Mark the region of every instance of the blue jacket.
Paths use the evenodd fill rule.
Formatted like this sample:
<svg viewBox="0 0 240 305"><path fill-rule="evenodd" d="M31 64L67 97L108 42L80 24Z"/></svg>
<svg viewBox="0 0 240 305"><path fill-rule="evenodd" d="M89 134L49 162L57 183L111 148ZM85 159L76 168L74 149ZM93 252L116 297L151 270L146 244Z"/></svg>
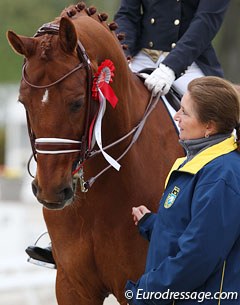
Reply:
<svg viewBox="0 0 240 305"><path fill-rule="evenodd" d="M160 206L157 214L152 214L138 225L143 236L150 240L145 272L137 282L127 281L126 290L131 290L134 298L128 303L136 305L151 304L157 305L170 304L193 305L201 304L208 305L240 305L240 153L236 151L236 147L233 136L201 152L190 161L179 168L184 158L178 159L173 167L164 193L160 202ZM223 298L227 297L226 292L238 293L238 299L223 299L219 302L217 292L224 292ZM157 295L151 299L143 299L142 292L148 293L152 292L165 293L164 300ZM206 292L212 294L200 303L203 294L195 295L199 292ZM169 297L168 292L181 293L183 295L175 295L175 302ZM192 293L192 300L185 292Z"/></svg>
<svg viewBox="0 0 240 305"><path fill-rule="evenodd" d="M121 5L115 16L115 20L119 26L118 32L126 32L126 37L125 42L129 47L129 55L134 56L140 49L145 48L171 52L163 62L173 70L178 78L195 60L205 75L223 76L223 73L213 48L211 42L217 33L223 21L224 14L227 9L230 0L132 0L121 0Z"/></svg>

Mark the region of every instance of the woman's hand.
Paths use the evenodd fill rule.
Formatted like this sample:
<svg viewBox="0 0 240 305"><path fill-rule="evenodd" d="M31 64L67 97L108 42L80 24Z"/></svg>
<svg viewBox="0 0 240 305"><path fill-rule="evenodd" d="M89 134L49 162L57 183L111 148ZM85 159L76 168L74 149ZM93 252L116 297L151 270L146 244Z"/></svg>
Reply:
<svg viewBox="0 0 240 305"><path fill-rule="evenodd" d="M136 226L140 220L146 213L150 213L151 212L146 206L142 205L138 207L133 207L132 210L133 219Z"/></svg>

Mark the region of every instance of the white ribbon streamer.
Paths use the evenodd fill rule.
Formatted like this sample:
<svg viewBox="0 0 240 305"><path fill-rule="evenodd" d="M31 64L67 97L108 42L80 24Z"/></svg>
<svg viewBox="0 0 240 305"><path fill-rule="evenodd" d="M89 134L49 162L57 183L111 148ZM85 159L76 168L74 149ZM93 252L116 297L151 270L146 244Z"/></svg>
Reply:
<svg viewBox="0 0 240 305"><path fill-rule="evenodd" d="M105 112L106 106L106 99L99 88L98 87L99 95L99 101L100 105L98 115L95 124L93 133L96 140L98 146L101 152L108 163L112 166L118 171L120 170L121 165L108 154L103 150L102 143L102 131L101 133L102 127L102 120Z"/></svg>

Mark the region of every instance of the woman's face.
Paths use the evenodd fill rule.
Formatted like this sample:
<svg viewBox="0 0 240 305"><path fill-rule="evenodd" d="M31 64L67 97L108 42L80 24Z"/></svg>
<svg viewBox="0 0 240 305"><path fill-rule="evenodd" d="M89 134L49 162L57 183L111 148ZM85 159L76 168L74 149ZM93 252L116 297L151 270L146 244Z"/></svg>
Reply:
<svg viewBox="0 0 240 305"><path fill-rule="evenodd" d="M181 107L179 111L175 114L174 119L174 120L178 122L178 125L180 130L179 137L181 140L185 140L196 139L205 137L208 133L207 132L207 123L203 123L199 121L196 111L194 108L194 102L191 97L188 91L184 94L184 95L181 101Z"/></svg>

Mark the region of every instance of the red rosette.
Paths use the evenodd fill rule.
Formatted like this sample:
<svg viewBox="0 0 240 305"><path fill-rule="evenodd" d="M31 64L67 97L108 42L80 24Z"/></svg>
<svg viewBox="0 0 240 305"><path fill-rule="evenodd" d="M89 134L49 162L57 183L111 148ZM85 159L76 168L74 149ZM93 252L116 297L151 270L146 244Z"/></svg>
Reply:
<svg viewBox="0 0 240 305"><path fill-rule="evenodd" d="M103 61L99 67L98 66L98 70L94 75L92 90L92 95L93 99L99 101L99 104L108 100L113 108L117 105L118 99L110 85L109 85L113 80L115 68L113 63L111 60L107 59L108 60ZM91 123L89 131L89 146L91 149L92 137L92 136L96 119L97 119L97 115L96 115ZM100 90L101 92L101 98L99 98L100 96Z"/></svg>
<svg viewBox="0 0 240 305"><path fill-rule="evenodd" d="M102 62L100 66L98 67L98 71L95 73L93 82L92 91L92 95L93 99L98 100L99 98L99 96L98 89L102 89L106 83L108 84L112 82L113 80L115 67L112 61L108 59L106 59L106 60Z"/></svg>

